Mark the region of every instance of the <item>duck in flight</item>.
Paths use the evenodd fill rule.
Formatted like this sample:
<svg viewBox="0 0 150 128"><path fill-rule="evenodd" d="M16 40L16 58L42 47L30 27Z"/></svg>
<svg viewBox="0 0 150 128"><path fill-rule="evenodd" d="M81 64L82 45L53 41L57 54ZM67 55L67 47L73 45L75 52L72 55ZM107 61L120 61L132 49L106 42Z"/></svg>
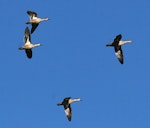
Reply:
<svg viewBox="0 0 150 128"><path fill-rule="evenodd" d="M77 101L81 101L81 99L79 98L71 99L71 97L66 97L68 98L65 98L62 102L57 104L58 106L63 105L64 106L64 110L67 117L69 121L71 121L72 115L72 110L70 104Z"/></svg>
<svg viewBox="0 0 150 128"><path fill-rule="evenodd" d="M28 27L26 27L24 35L24 44L25 42L24 46L20 47L19 50L25 50L26 54L28 58L32 58L32 48L37 47L35 46L40 46L41 44L40 43L36 44L32 44L31 42L30 31Z"/></svg>
<svg viewBox="0 0 150 128"><path fill-rule="evenodd" d="M123 64L124 62L123 52L121 46L122 45L127 43L131 43L132 41L131 40L127 40L123 41L121 40L122 36L121 34L120 34L116 36L114 40L111 44L106 44L106 46L110 46L114 47L115 53L115 54L117 57L120 63Z"/></svg>
<svg viewBox="0 0 150 128"><path fill-rule="evenodd" d="M32 26L31 31L31 35L34 31L38 26L40 22L48 20L48 18L39 18L37 17L37 13L33 11L27 11L27 13L30 17L30 21L26 22L26 24L31 24Z"/></svg>

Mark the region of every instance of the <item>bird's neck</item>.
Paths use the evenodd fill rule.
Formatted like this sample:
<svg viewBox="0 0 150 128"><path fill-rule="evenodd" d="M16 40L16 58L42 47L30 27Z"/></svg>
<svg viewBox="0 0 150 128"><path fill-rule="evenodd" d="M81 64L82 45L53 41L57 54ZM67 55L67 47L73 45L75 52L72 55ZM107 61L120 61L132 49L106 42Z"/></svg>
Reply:
<svg viewBox="0 0 150 128"><path fill-rule="evenodd" d="M80 99L78 98L74 99L70 99L69 101L69 105L70 104L74 102L80 101Z"/></svg>
<svg viewBox="0 0 150 128"><path fill-rule="evenodd" d="M79 100L81 99L78 98L74 99L74 101L81 101Z"/></svg>
<svg viewBox="0 0 150 128"><path fill-rule="evenodd" d="M48 18L42 18L41 21L49 20L48 19Z"/></svg>
<svg viewBox="0 0 150 128"><path fill-rule="evenodd" d="M133 41L129 40L124 40L126 41L121 41L120 40L119 45L127 44L125 43L131 43Z"/></svg>
<svg viewBox="0 0 150 128"><path fill-rule="evenodd" d="M41 45L39 42L38 44L33 44L35 48L37 46L41 46Z"/></svg>

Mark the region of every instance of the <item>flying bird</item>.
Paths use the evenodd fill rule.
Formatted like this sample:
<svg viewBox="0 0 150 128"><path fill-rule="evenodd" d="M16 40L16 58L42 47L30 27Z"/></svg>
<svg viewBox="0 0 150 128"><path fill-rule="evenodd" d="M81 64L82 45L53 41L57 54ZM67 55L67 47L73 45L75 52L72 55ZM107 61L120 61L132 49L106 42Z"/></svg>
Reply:
<svg viewBox="0 0 150 128"><path fill-rule="evenodd" d="M79 98L71 99L71 97L66 97L68 98L65 98L62 102L57 104L58 106L63 105L64 106L64 110L67 117L70 122L72 117L72 112L71 105L70 104L77 101L81 101L81 99Z"/></svg>
<svg viewBox="0 0 150 128"><path fill-rule="evenodd" d="M114 40L111 44L106 44L106 46L110 46L114 47L115 53L115 54L117 57L120 63L123 64L124 62L123 52L121 46L122 45L127 43L131 43L132 41L131 40L127 40L123 41L121 40L122 36L121 34L120 34L116 36Z"/></svg>
<svg viewBox="0 0 150 128"><path fill-rule="evenodd" d="M25 43L21 48L20 46L19 50L25 50L26 54L28 58L32 58L32 48L37 47L35 46L40 46L41 44L40 43L36 44L32 44L31 41L30 31L28 27L26 27L24 35L24 43Z"/></svg>
<svg viewBox="0 0 150 128"><path fill-rule="evenodd" d="M39 23L43 21L48 20L48 18L39 18L37 17L37 13L33 11L27 11L27 13L30 17L30 21L26 22L26 24L31 24L32 26L31 31L31 35L37 27L38 27Z"/></svg>

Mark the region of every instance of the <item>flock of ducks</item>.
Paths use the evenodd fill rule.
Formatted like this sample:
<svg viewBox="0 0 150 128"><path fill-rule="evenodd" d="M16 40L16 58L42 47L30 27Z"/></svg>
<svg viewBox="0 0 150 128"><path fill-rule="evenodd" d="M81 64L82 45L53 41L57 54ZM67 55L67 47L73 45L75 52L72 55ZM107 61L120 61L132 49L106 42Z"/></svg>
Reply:
<svg viewBox="0 0 150 128"><path fill-rule="evenodd" d="M41 46L41 44L40 43L34 44L31 43L31 35L35 30L38 26L40 22L48 20L48 18L41 18L37 17L37 13L33 11L27 11L27 13L30 17L30 21L26 22L26 24L30 24L32 25L31 32L30 31L28 27L26 27L24 35L24 45L18 49L21 50L25 50L26 54L29 59L32 58L32 48L36 47L37 46ZM123 52L121 46L124 44L133 42L130 40L124 40L126 41L121 40L122 36L121 34L120 34L115 37L113 42L109 44L106 44L106 46L109 46L114 47L115 53L116 56L121 64L125 63L124 62ZM81 101L81 99L79 98L71 99L71 97L66 97L62 102L57 104L59 106L64 106L64 110L67 117L69 121L71 121L72 115L72 111L71 106L70 104L77 101Z"/></svg>

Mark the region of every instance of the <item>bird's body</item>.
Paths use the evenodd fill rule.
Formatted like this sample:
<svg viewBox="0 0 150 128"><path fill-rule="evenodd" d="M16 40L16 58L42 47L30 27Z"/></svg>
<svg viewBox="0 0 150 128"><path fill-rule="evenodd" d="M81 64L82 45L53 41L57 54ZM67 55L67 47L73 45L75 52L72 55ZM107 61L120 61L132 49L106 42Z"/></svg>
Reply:
<svg viewBox="0 0 150 128"><path fill-rule="evenodd" d="M31 42L30 31L28 27L26 27L24 37L24 43L25 43L21 48L20 46L19 50L25 50L26 53L28 58L32 58L32 48L37 47L35 46L40 46L41 44L40 43L36 44L32 44Z"/></svg>
<svg viewBox="0 0 150 128"><path fill-rule="evenodd" d="M71 105L70 104L77 101L80 101L80 98L70 99L72 98L69 97L65 98L62 102L57 104L58 106L63 105L64 106L64 110L67 117L70 122L72 117L72 112Z"/></svg>
<svg viewBox="0 0 150 128"><path fill-rule="evenodd" d="M131 40L122 41L121 39L122 37L121 33L120 35L117 35L114 40L113 43L105 45L107 46L111 46L114 47L115 53L115 54L117 57L120 63L123 64L124 62L123 52L121 46L124 44L132 42Z"/></svg>
<svg viewBox="0 0 150 128"><path fill-rule="evenodd" d="M30 21L26 22L26 24L31 24L32 25L31 34L32 34L39 24L40 22L48 20L48 18L39 18L37 17L37 13L32 11L27 11L27 13L30 17Z"/></svg>
<svg viewBox="0 0 150 128"><path fill-rule="evenodd" d="M22 50L25 49L23 50L27 49L31 49L35 47L36 46L40 46L40 44L25 44L25 45L19 48L19 50Z"/></svg>

